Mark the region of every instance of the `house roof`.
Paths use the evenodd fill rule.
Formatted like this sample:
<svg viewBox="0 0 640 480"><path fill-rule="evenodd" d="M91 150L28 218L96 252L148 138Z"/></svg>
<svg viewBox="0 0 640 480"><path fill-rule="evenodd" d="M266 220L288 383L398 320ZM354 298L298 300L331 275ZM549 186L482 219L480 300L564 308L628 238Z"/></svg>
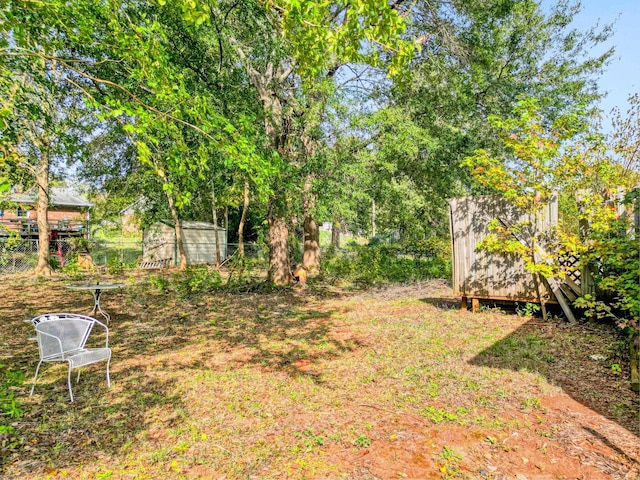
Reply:
<svg viewBox="0 0 640 480"><path fill-rule="evenodd" d="M50 199L49 204L53 206L91 207L94 205L74 189L70 187L50 187ZM31 204L35 204L37 201L36 189L34 188L26 192L11 195L11 200L18 203Z"/></svg>

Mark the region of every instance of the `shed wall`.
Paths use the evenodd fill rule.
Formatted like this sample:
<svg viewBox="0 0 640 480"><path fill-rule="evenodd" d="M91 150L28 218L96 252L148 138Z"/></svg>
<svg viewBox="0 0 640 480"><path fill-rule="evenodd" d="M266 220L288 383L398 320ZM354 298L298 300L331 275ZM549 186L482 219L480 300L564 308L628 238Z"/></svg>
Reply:
<svg viewBox="0 0 640 480"><path fill-rule="evenodd" d="M211 228L191 228L183 225L183 242L188 264L216 264L215 239L216 232L212 224ZM143 239L143 261L154 261L169 258L176 264L177 248L174 227L161 223L157 223L144 232ZM227 257L227 231L219 228L217 231L222 261Z"/></svg>
<svg viewBox="0 0 640 480"><path fill-rule="evenodd" d="M215 240L216 230L185 229L183 233L184 235L184 246L188 264L216 264ZM220 249L221 261L226 258L227 243L226 240L226 231L219 228L217 232Z"/></svg>
<svg viewBox="0 0 640 480"><path fill-rule="evenodd" d="M174 229L167 225L160 223L156 223L144 232L143 237L143 256L142 260L146 262L151 261L161 260L169 258L175 261L175 238Z"/></svg>

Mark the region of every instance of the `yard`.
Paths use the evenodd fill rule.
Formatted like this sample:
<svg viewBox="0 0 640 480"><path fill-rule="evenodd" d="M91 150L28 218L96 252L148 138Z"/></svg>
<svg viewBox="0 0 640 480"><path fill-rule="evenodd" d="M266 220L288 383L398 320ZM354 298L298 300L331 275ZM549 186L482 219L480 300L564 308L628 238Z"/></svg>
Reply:
<svg viewBox="0 0 640 480"><path fill-rule="evenodd" d="M0 288L1 304L0 363L25 372L25 382L16 392L25 414L13 423L16 436L2 440L0 476L5 479L39 478L46 479L237 479L303 478L386 479L404 478L537 479L637 479L640 474L640 425L638 396L628 389L628 369L616 331L599 325L567 326L562 320L546 321L488 307L476 314L461 310L448 285L437 281L353 293L313 284L306 290L293 289L259 293L217 293L184 298L158 290L158 277L140 276L111 278L128 284L126 289L104 293L102 307L111 314L112 388L106 389L103 364L88 367L74 389L75 403L69 403L64 365L45 365L33 398L27 395L38 356L32 326L22 321L38 313L57 311L87 312L92 302L89 293L65 290L68 278L37 281L24 277L4 277Z"/></svg>

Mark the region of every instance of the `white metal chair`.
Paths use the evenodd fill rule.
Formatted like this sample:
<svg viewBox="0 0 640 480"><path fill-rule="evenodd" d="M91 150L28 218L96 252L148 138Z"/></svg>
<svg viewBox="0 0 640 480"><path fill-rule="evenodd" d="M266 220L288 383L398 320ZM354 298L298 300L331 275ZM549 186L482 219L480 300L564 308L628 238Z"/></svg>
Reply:
<svg viewBox="0 0 640 480"><path fill-rule="evenodd" d="M43 362L68 362L68 385L71 402L73 402L73 396L71 382L71 369L78 369L84 366L106 360L107 364L106 368L107 384L110 388L110 381L109 368L112 350L108 347L108 327L94 318L83 315L68 313L51 313L37 316L31 319L36 331L40 358L36 371L30 395L33 395L40 367ZM95 324L105 329L105 348L84 348ZM80 371L78 371L78 382L80 375Z"/></svg>

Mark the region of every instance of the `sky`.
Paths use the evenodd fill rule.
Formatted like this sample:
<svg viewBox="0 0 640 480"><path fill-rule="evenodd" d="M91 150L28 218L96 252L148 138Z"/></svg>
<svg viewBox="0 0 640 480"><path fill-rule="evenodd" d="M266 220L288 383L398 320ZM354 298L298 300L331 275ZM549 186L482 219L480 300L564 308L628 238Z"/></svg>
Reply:
<svg viewBox="0 0 640 480"><path fill-rule="evenodd" d="M582 0L582 12L574 19L573 26L581 30L585 30L597 24L613 24L614 33L612 37L606 44L606 48L615 46L615 53L612 61L598 82L601 90L607 92L607 97L599 104L605 114L609 114L612 108L617 107L624 113L627 109L627 99L631 93L640 93L640 0Z"/></svg>

